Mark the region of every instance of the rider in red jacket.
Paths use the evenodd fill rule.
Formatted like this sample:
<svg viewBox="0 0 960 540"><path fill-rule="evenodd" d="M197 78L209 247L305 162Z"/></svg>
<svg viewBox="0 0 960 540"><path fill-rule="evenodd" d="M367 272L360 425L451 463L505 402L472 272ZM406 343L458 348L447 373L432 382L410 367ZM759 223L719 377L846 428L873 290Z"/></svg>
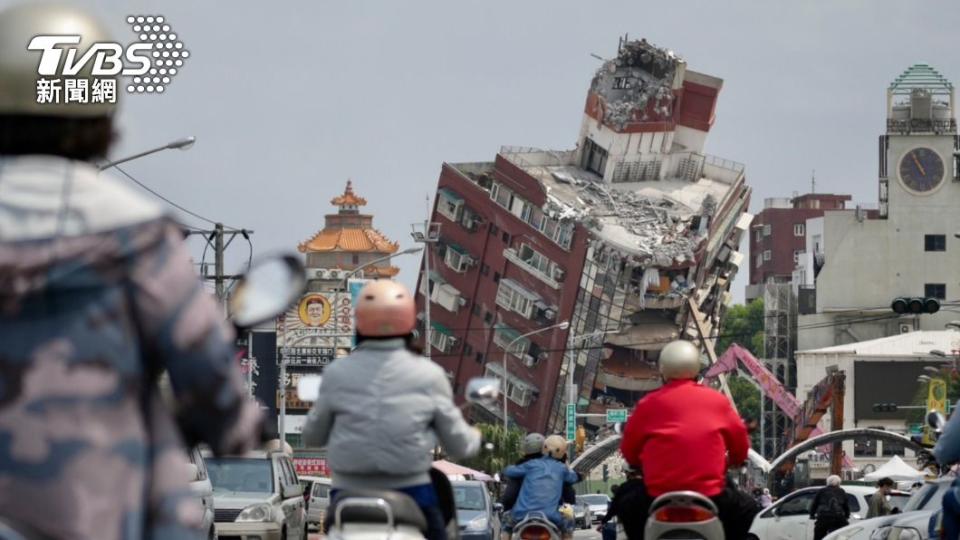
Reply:
<svg viewBox="0 0 960 540"><path fill-rule="evenodd" d="M620 452L629 464L642 470L644 482L640 489L645 489L645 503L641 509L645 515L652 499L669 491L693 490L710 498L717 504L727 538L736 539L745 537L757 509L752 499L727 481L726 468L740 466L746 460L749 447L749 437L745 425L727 398L722 394L697 382L701 367L699 349L689 341L673 341L660 352L659 364L664 385L638 402L624 429Z"/></svg>

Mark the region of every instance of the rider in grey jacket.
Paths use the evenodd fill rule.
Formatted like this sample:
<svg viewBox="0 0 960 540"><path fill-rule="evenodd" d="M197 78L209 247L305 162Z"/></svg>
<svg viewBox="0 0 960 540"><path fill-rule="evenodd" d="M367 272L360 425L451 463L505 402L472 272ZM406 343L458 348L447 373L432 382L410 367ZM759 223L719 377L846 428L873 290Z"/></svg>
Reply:
<svg viewBox="0 0 960 540"><path fill-rule="evenodd" d="M433 450L439 440L447 454L455 458L470 457L479 451L481 441L480 432L465 422L460 411L453 403L450 385L441 367L407 349L405 341L415 326L415 306L412 296L401 284L381 279L366 285L359 294L356 309L357 330L360 344L352 354L336 361L325 369L318 399L309 414L303 433L303 440L308 446L327 447L334 489L393 489L411 495L424 511L431 529L430 538L443 538L443 520L437 521L437 500L430 483L429 473Z"/></svg>

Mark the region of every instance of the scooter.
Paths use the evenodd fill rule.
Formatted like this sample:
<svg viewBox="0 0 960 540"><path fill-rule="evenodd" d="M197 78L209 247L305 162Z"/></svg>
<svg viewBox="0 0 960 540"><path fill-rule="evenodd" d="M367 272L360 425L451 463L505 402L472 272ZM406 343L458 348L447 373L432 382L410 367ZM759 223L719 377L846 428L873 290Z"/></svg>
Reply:
<svg viewBox="0 0 960 540"><path fill-rule="evenodd" d="M326 535L329 540L380 540L386 538L393 540L423 540L427 529L426 519L419 507L411 497L405 494L388 490L343 490L336 493L328 511L332 517ZM438 497L445 522L448 538L455 539L460 536L452 487L446 475L434 468L430 472L431 481ZM467 383L465 405L473 403L494 403L499 396L500 380L492 378L474 378ZM301 401L314 402L319 395L321 376L301 377L298 386L298 396Z"/></svg>
<svg viewBox="0 0 960 540"><path fill-rule="evenodd" d="M514 526L512 538L515 540L560 540L561 534L555 525L541 512L531 512Z"/></svg>
<svg viewBox="0 0 960 540"><path fill-rule="evenodd" d="M648 540L675 539L724 540L725 536L716 505L710 499L699 493L691 491L677 491L666 493L656 498L652 504L645 527L644 538Z"/></svg>

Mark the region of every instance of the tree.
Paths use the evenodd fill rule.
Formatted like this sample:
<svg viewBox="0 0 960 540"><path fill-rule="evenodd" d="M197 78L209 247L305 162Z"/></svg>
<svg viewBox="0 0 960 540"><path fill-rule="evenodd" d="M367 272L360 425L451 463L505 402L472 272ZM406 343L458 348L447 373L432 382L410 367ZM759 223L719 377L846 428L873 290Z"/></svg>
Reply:
<svg viewBox="0 0 960 540"><path fill-rule="evenodd" d="M509 465L517 461L521 456L521 445L525 432L513 426L506 432L502 424L488 424L482 423L475 426L481 431L484 443L492 443L491 450L483 447L477 456L458 462L463 466L482 471L492 475L500 472Z"/></svg>
<svg viewBox="0 0 960 540"><path fill-rule="evenodd" d="M754 356L761 357L763 353L764 330L764 302L759 298L746 305L734 305L727 312L721 324L720 337L717 342L716 352L718 356L723 354L732 343L737 343L750 351ZM728 382L734 402L743 418L760 419L760 392L753 384L739 376L735 375L728 378ZM759 442L757 438L755 445ZM755 432L754 436L759 437Z"/></svg>

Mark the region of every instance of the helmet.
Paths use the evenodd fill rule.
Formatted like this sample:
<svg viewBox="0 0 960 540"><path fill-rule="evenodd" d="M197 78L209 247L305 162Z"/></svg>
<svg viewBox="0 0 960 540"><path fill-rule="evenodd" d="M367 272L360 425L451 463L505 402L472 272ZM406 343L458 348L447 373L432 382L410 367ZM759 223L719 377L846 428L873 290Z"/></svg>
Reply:
<svg viewBox="0 0 960 540"><path fill-rule="evenodd" d="M58 35L70 34L81 36L81 42L73 46L78 48L76 59L82 58L91 44L96 42L113 41L103 25L84 11L73 7L29 2L0 11L0 114L70 117L92 117L109 116L116 109L116 103L38 103L37 93L38 68L42 52L38 50L28 50L27 46L34 37L41 34ZM94 62L90 60L77 75L77 79L90 77ZM120 95L120 84L115 94ZM46 76L52 80L57 76Z"/></svg>
<svg viewBox="0 0 960 540"><path fill-rule="evenodd" d="M681 340L676 340L668 344L661 350L659 358L659 367L661 375L665 380L680 379L695 379L701 370L700 355L699 349L692 342Z"/></svg>
<svg viewBox="0 0 960 540"><path fill-rule="evenodd" d="M556 459L560 459L567 453L567 443L565 438L559 435L551 435L544 440L543 449L543 453Z"/></svg>
<svg viewBox="0 0 960 540"><path fill-rule="evenodd" d="M416 322L416 309L413 297L405 286L391 280L377 280L366 285L360 290L355 310L357 334L370 337L379 337L402 336L408 334L414 329Z"/></svg>
<svg viewBox="0 0 960 540"><path fill-rule="evenodd" d="M524 455L535 454L539 454L543 452L545 439L543 435L539 433L531 433L526 435L522 444L522 451Z"/></svg>

